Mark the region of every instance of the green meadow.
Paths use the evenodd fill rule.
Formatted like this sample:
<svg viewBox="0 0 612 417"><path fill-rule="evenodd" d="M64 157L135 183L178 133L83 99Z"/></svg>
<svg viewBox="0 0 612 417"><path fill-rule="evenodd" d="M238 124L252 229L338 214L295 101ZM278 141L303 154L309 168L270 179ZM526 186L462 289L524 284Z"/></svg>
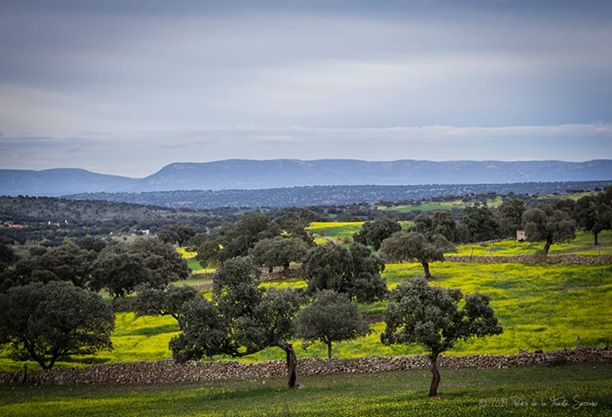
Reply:
<svg viewBox="0 0 612 417"><path fill-rule="evenodd" d="M573 348L579 336L583 346L602 346L612 337L612 317L604 314L612 303L612 265L530 265L506 263L502 264L449 263L432 263L433 284L445 287L461 288L465 293L481 292L489 294L505 332L497 336L458 343L449 354L459 355L484 353L511 354L524 350L528 351ZM179 332L175 321L168 317L137 317L133 312L117 312L116 327L112 339L114 347L112 351L81 357L73 357L57 366L83 366L88 364L127 361L151 361L169 358L168 341ZM385 302L360 305L360 311L370 317L372 332L367 336L334 345L334 356L343 358L421 353L422 349L415 345L384 346L380 342L380 333L385 329L382 320ZM390 289L402 282L422 274L422 267L417 263L388 264L383 275ZM326 351L323 345L316 343L306 346L296 340L298 357L325 357ZM279 279L261 283L266 287L289 288L304 288L307 282L299 278ZM257 361L284 358L281 349L270 348L240 360ZM0 352L0 370L19 370L24 365L10 359L5 352ZM185 280L182 285L205 284L211 280ZM31 362L32 369L38 367Z"/></svg>
<svg viewBox="0 0 612 417"><path fill-rule="evenodd" d="M309 416L313 417L360 416L398 417L403 416L477 417L530 416L603 416L612 414L612 364L591 364L548 367L538 366L503 369L441 369L442 379L439 397L433 401L426 398L430 377L429 370L414 370L355 375L346 374L305 377L300 378L302 389L288 391L282 378L258 381L227 381L163 385L44 386L0 386L0 415L14 416L62 417L130 416L149 417L186 416L262 417L267 416Z"/></svg>

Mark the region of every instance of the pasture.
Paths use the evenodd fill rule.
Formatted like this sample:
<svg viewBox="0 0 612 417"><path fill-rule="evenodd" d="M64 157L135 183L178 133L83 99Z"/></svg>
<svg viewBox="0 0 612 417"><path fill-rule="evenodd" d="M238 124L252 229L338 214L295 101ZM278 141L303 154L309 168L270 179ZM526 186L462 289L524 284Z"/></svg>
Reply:
<svg viewBox="0 0 612 417"><path fill-rule="evenodd" d="M612 302L612 265L547 265L452 263L432 263L433 285L458 288L467 293L480 292L489 294L505 332L497 336L458 343L449 354L513 354L523 350L553 350L574 347L578 336L583 346L604 345L612 336L612 318L605 314ZM175 321L168 317L137 317L133 312L117 312L116 327L112 337L114 348L111 352L101 352L95 355L76 357L58 364L58 366L83 366L88 364L124 361L159 360L171 357L167 342L179 331ZM360 310L371 318L371 334L354 340L334 344L334 356L343 358L369 356L413 354L423 352L417 345L384 346L380 342L379 336L385 325L381 322L385 307L385 302L360 305ZM417 263L388 264L383 275L391 289L403 281L422 274L422 267ZM325 357L326 351L322 344L314 343L306 347L299 340L296 344L298 357ZM305 287L307 282L298 278L268 280L261 285L267 287L294 288ZM242 359L246 361L257 361L283 358L283 352L276 348L270 348ZM0 352L0 370L19 370L23 364L9 359L6 352ZM205 285L209 280L182 280L179 285ZM29 367L38 368L32 362Z"/></svg>
<svg viewBox="0 0 612 417"><path fill-rule="evenodd" d="M532 367L478 370L470 369L442 369L441 395L435 400L428 400L426 396L430 375L428 370L417 370L355 375L333 375L306 377L301 378L302 389L292 391L286 390L284 378L259 381L227 381L170 385L78 386L0 386L0 415L21 416L55 416L86 417L105 416L239 416L248 417L308 415L313 417L356 416L483 416L603 416L612 413L612 404L609 394L612 387L612 365L608 364Z"/></svg>

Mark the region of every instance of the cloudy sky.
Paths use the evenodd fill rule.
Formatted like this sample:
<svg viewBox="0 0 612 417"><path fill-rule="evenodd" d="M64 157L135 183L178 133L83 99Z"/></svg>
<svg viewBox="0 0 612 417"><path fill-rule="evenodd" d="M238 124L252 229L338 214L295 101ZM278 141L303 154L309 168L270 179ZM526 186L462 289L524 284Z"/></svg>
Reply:
<svg viewBox="0 0 612 417"><path fill-rule="evenodd" d="M234 158L266 159L277 158L352 158L374 160L419 159L443 160L472 159L528 160L533 159L585 160L612 157L612 3L608 1L432 0L211 1L59 0L41 1L0 1L0 168L44 169L54 167L79 167L101 172L137 176L147 176L169 162L195 162Z"/></svg>

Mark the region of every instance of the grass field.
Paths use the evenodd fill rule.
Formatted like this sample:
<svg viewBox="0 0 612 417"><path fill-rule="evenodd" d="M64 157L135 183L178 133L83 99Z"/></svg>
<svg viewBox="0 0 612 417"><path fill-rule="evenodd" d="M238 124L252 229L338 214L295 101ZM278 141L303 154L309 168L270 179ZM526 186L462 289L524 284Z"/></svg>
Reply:
<svg viewBox="0 0 612 417"><path fill-rule="evenodd" d="M477 370L469 369L441 369L442 379L439 398L430 401L426 397L430 376L428 370L416 370L357 375L332 375L300 378L303 389L288 391L282 378L263 381L230 381L190 384L123 386L0 386L0 415L16 417L25 416L68 416L72 417L121 416L157 417L168 416L241 416L245 417L266 416L326 416L441 416L445 417L508 416L603 416L612 414L612 364Z"/></svg>
<svg viewBox="0 0 612 417"><path fill-rule="evenodd" d="M516 353L521 349L531 351L573 348L579 335L583 346L604 345L612 336L612 316L604 314L612 303L612 265L544 265L452 263L432 263L433 284L438 286L461 288L465 293L480 292L489 294L505 331L502 335L459 343L450 354L497 353ZM173 319L166 317L137 317L131 312L121 312L116 314L117 324L113 337L114 350L63 362L59 366L79 366L93 363L123 361L158 360L170 357L168 342L178 331ZM379 335L385 329L382 322L371 324L372 332L368 336L334 345L334 357L354 357L422 353L421 348L415 345L384 346L379 342ZM389 264L384 273L388 286L393 288L404 280L423 274L420 264ZM318 343L311 344L305 351L301 342L296 342L298 357L325 357L325 347ZM247 362L283 358L282 350L271 348L242 359ZM306 287L306 281L297 278L264 282L263 286L291 288ZM379 302L360 306L362 312L375 317L381 317L386 304ZM16 370L22 367L21 363L10 360L4 352L0 352L0 370ZM187 285L195 283L201 284L206 281L187 280L180 283Z"/></svg>
<svg viewBox="0 0 612 417"><path fill-rule="evenodd" d="M473 206L475 205L475 201L466 202L460 199L455 199L457 200L424 202L418 203L401 205L385 206L383 205L377 206L377 209L383 211L411 212L412 211L428 212L435 211L443 211L450 210L454 208L463 208ZM487 206L491 208L500 206L503 201L502 197L496 197L487 199Z"/></svg>
<svg viewBox="0 0 612 417"><path fill-rule="evenodd" d="M351 240L353 235L361 230L364 222L313 222L305 229L313 235L316 244L324 244L331 241L333 242L340 243ZM411 221L401 221L400 223L404 229L409 228L412 223Z"/></svg>
<svg viewBox="0 0 612 417"><path fill-rule="evenodd" d="M505 241L483 244L467 244L457 246L457 252L448 255L477 256L485 256L489 255L496 256L533 255L538 251L542 250L543 246L543 242L518 242L515 240L503 240ZM567 254L588 255L612 255L612 231L602 231L599 236L599 246L593 245L593 237L591 232L577 232L574 240L567 242L552 245L548 254L555 255Z"/></svg>

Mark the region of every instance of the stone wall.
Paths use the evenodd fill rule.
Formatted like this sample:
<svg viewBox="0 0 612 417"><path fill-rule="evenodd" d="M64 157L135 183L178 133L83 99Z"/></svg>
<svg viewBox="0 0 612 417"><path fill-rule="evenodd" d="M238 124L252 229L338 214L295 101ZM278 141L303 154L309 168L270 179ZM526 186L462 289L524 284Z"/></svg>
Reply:
<svg viewBox="0 0 612 417"><path fill-rule="evenodd" d="M172 360L155 362L140 362L90 366L83 368L58 368L43 372L30 372L26 382L38 384L160 384L180 382L192 382L222 380L259 380L285 376L285 361L272 361L257 363L242 363L234 361L220 361L177 363ZM612 358L611 350L603 349L583 349L572 351L561 351L541 353L523 353L516 355L441 356L441 367L450 368L500 368L539 364L592 363L610 362ZM349 359L303 359L298 361L298 375L317 375L341 373L366 373L424 368L430 366L427 357L420 355L412 356L382 357L372 357ZM15 373L0 373L0 383L23 383L23 372Z"/></svg>
<svg viewBox="0 0 612 417"><path fill-rule="evenodd" d="M512 263L535 264L543 263L552 264L577 264L581 265L604 264L612 264L612 256L607 255L597 256L569 255L549 255L545 257L539 257L531 255L503 256L457 256L449 255L444 257L446 262L462 262L485 263L491 264L494 263Z"/></svg>

